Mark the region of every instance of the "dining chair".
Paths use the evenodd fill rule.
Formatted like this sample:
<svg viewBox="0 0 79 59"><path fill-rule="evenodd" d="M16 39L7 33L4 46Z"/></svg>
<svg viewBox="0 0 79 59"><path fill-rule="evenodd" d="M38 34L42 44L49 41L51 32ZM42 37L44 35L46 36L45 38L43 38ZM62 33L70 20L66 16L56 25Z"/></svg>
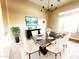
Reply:
<svg viewBox="0 0 79 59"><path fill-rule="evenodd" d="M34 52L38 52L39 53L39 57L40 55L39 46L40 45L36 44L35 43L32 39L30 40L26 40L25 45L24 43L24 47L27 55L28 54L29 55L29 59L31 59L31 54L36 53Z"/></svg>
<svg viewBox="0 0 79 59"><path fill-rule="evenodd" d="M69 40L71 34L69 33L65 35L61 40L62 46L63 44L63 50L64 52L65 48L67 48Z"/></svg>
<svg viewBox="0 0 79 59"><path fill-rule="evenodd" d="M49 45L51 46L46 47L47 50L52 53L55 54L55 59L57 59L57 58L58 53L61 57L61 53L63 50L63 46L62 45L54 44Z"/></svg>
<svg viewBox="0 0 79 59"><path fill-rule="evenodd" d="M29 59L31 59L31 54L38 52L38 53L40 57L39 45L37 43L36 45L33 39L31 39L29 40L24 37L21 37L22 41L21 39L22 45L23 49L24 47L25 55L26 53L29 57Z"/></svg>
<svg viewBox="0 0 79 59"><path fill-rule="evenodd" d="M36 39L37 40L38 31L32 31L32 38L35 42L36 43L37 43Z"/></svg>

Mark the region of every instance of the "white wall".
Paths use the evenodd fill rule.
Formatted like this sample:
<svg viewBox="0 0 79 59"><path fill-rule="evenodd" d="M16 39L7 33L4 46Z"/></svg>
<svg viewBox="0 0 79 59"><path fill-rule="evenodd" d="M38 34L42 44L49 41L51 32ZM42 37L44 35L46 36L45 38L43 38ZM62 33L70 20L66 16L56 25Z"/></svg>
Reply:
<svg viewBox="0 0 79 59"><path fill-rule="evenodd" d="M5 54L4 56L4 50L6 43L4 33L4 28L2 15L1 2L0 3L0 59L4 58Z"/></svg>

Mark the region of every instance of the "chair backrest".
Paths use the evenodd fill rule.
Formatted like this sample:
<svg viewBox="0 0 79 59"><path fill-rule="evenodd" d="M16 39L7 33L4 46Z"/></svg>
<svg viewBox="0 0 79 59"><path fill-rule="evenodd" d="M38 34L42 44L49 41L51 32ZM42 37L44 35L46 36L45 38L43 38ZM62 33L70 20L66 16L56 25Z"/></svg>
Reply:
<svg viewBox="0 0 79 59"><path fill-rule="evenodd" d="M69 40L70 34L69 32L68 34L67 34L62 38L56 39L56 44L62 45L63 44L67 44Z"/></svg>
<svg viewBox="0 0 79 59"><path fill-rule="evenodd" d="M26 52L31 53L36 51L39 50L39 45L38 44L34 44L36 43L32 40L28 40L26 43L26 47L25 48Z"/></svg>
<svg viewBox="0 0 79 59"><path fill-rule="evenodd" d="M56 38L56 33L54 32L50 32L49 36L52 37Z"/></svg>
<svg viewBox="0 0 79 59"><path fill-rule="evenodd" d="M63 38L63 39L68 40L69 40L70 34L69 32L68 34L66 34Z"/></svg>
<svg viewBox="0 0 79 59"><path fill-rule="evenodd" d="M64 44L67 44L69 40L70 36L70 33L66 34L62 39L62 43Z"/></svg>
<svg viewBox="0 0 79 59"><path fill-rule="evenodd" d="M32 36L34 36L38 35L38 31L32 31Z"/></svg>

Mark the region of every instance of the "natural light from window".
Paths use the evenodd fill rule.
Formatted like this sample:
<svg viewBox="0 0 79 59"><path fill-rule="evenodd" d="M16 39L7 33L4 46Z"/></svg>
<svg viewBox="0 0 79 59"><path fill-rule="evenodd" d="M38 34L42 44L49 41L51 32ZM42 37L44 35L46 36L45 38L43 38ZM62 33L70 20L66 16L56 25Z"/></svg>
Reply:
<svg viewBox="0 0 79 59"><path fill-rule="evenodd" d="M77 32L78 34L79 30L79 9L74 9L74 10L63 12L59 14L58 29L58 31L69 32L76 33Z"/></svg>

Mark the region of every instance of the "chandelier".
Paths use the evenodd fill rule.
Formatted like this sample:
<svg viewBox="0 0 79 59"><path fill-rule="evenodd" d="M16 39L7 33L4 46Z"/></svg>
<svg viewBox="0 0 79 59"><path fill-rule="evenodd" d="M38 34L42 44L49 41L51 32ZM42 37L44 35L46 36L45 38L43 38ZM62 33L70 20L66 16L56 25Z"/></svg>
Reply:
<svg viewBox="0 0 79 59"><path fill-rule="evenodd" d="M56 7L53 8L54 5L51 3L50 5L50 0L47 0L47 5L48 3L47 8L43 5L42 5L41 12L47 13L48 12L52 12L58 8ZM40 0L41 2L42 3L43 1L44 0ZM59 2L61 0L56 0Z"/></svg>

